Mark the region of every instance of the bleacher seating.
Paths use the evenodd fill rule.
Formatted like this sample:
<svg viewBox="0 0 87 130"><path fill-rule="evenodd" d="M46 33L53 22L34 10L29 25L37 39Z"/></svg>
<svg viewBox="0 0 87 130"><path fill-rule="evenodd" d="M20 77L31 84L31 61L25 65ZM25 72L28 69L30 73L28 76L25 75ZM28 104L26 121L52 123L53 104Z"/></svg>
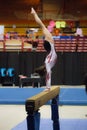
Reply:
<svg viewBox="0 0 87 130"><path fill-rule="evenodd" d="M82 37L65 37L65 36L60 38L56 38L54 39L55 47L56 51L59 52L77 52L75 51L80 52L87 52L87 38L86 36ZM14 51L12 50L17 51L32 51L32 44L30 43L32 43L28 38L28 41L27 41L24 39L8 39L10 40L6 40L0 41L0 51ZM39 39L38 41L38 45L35 51L40 52L45 52L45 50L43 46L43 39Z"/></svg>
<svg viewBox="0 0 87 130"><path fill-rule="evenodd" d="M32 50L32 45L28 43L27 42L22 40L23 39L5 39L7 40L0 41L0 51L28 51Z"/></svg>

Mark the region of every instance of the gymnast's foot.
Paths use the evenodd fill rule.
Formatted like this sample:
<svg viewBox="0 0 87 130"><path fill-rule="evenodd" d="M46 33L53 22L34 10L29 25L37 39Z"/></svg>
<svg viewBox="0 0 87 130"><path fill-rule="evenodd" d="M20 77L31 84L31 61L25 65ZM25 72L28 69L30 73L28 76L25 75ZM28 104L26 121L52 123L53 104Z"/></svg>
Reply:
<svg viewBox="0 0 87 130"><path fill-rule="evenodd" d="M33 7L31 9L31 14L35 14L35 11Z"/></svg>
<svg viewBox="0 0 87 130"><path fill-rule="evenodd" d="M50 90L50 88L47 88L43 91L45 92L49 92Z"/></svg>

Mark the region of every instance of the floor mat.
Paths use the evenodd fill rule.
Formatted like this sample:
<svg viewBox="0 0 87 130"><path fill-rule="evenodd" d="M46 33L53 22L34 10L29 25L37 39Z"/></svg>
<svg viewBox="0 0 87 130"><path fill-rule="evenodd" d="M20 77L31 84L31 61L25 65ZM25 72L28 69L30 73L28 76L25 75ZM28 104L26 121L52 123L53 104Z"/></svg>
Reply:
<svg viewBox="0 0 87 130"><path fill-rule="evenodd" d="M87 119L60 119L60 130L87 130ZM40 130L53 130L52 121L53 120L47 119L41 119L40 126ZM13 130L27 130L27 127L26 120L25 120L12 129Z"/></svg>
<svg viewBox="0 0 87 130"><path fill-rule="evenodd" d="M44 88L0 88L0 104L25 104L26 99L39 93L43 91ZM60 89L59 100L59 104L62 105L87 105L87 95L84 88L62 88ZM50 104L50 102L46 103L49 104Z"/></svg>

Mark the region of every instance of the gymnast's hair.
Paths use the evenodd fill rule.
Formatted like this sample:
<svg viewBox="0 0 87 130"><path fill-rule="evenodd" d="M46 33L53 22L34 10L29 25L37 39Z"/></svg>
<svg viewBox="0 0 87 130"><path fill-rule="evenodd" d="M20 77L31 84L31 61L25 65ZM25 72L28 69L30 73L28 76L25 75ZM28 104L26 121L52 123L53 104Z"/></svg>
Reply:
<svg viewBox="0 0 87 130"><path fill-rule="evenodd" d="M51 50L51 46L50 43L46 40L44 40L44 49L48 52L52 51Z"/></svg>

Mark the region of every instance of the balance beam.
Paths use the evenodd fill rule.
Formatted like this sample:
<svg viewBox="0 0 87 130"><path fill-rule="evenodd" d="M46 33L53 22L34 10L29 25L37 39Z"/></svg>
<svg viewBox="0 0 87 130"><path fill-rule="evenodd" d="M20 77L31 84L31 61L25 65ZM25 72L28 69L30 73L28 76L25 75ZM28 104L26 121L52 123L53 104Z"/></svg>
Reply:
<svg viewBox="0 0 87 130"><path fill-rule="evenodd" d="M58 86L54 86L50 88L52 89L48 92L44 92L44 91L32 97L27 99L26 102L26 111L30 112L31 113L38 110L40 107L46 103L48 103L46 102L54 98L58 95L59 95L60 89Z"/></svg>
<svg viewBox="0 0 87 130"><path fill-rule="evenodd" d="M25 108L26 106L27 116L27 130L41 130L39 129L40 127L40 113L38 112L39 108L47 102L47 101L52 100L51 105L52 116L53 124L53 130L60 130L59 120L58 107L58 98L60 90L61 89L57 86L53 86L52 88L51 86L51 90L46 92L47 91L44 91L32 97L27 99L26 101Z"/></svg>

